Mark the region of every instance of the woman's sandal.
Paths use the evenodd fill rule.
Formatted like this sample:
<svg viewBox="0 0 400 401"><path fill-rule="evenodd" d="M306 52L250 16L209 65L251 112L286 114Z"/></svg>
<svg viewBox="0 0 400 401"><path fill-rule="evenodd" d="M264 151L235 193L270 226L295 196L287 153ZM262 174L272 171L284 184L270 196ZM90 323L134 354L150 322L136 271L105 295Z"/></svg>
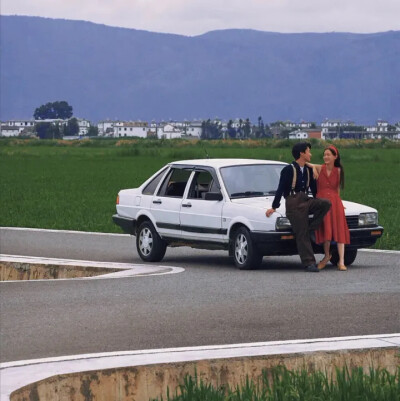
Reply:
<svg viewBox="0 0 400 401"><path fill-rule="evenodd" d="M332 255L329 255L329 259L326 261L325 262L323 258L320 262L319 262L317 266L319 270L321 270L325 268L327 264L330 260L332 257Z"/></svg>
<svg viewBox="0 0 400 401"><path fill-rule="evenodd" d="M344 265L338 264L337 266L338 270L343 271L347 271L347 267Z"/></svg>

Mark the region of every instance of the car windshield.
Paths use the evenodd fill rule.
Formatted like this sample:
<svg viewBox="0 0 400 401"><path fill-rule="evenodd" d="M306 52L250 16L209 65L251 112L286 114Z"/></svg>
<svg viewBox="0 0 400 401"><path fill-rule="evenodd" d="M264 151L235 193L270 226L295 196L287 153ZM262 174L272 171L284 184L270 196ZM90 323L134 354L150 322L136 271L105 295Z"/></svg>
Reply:
<svg viewBox="0 0 400 401"><path fill-rule="evenodd" d="M285 165L279 164L255 164L251 165L244 165L225 167L221 168L221 173L225 186L230 198L254 197L261 196L274 195L278 186L281 171Z"/></svg>

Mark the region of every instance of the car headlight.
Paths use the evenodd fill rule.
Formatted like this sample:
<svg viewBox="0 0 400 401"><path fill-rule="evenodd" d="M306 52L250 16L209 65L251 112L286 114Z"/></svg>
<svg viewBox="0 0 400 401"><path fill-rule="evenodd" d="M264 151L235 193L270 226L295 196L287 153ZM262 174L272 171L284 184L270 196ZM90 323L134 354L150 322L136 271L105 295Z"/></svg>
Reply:
<svg viewBox="0 0 400 401"><path fill-rule="evenodd" d="M286 231L291 230L291 225L289 219L285 217L278 217L276 221L276 231Z"/></svg>
<svg viewBox="0 0 400 401"><path fill-rule="evenodd" d="M370 226L377 225L378 223L378 214L374 212L370 213L361 213L359 216L358 221L358 225L361 226Z"/></svg>

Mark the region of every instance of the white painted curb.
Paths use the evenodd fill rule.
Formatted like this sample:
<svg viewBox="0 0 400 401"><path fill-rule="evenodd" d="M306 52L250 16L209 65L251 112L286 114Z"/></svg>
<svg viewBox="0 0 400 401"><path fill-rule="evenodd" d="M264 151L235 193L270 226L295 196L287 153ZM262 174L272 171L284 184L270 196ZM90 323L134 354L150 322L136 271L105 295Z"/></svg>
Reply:
<svg viewBox="0 0 400 401"><path fill-rule="evenodd" d="M207 359L245 357L253 356L304 353L320 351L355 350L353 349L400 347L400 333L393 334L343 337L304 340L276 341L270 342L208 346L160 349L89 354L10 362L0 364L1 385L0 390L0 401L9 401L10 394L15 390L31 383L59 374L66 374L85 371L164 363L195 361Z"/></svg>
<svg viewBox="0 0 400 401"><path fill-rule="evenodd" d="M35 228L13 227L0 227L0 230L15 231L39 232L50 233L57 233L78 234L89 235L110 236L115 236L128 237L131 235L129 234L110 233L96 232L79 231L75 230L65 230L47 229Z"/></svg>
<svg viewBox="0 0 400 401"><path fill-rule="evenodd" d="M147 265L125 263L105 262L50 258L36 257L32 257L13 255L0 254L0 261L7 262L27 263L36 264L67 266L94 267L100 267L106 269L121 269L121 271L90 277L85 277L66 279L50 279L10 281L1 281L0 284L6 284L16 282L21 283L44 282L55 282L63 280L88 280L105 279L131 277L138 277L153 275L159 275L180 273L186 270L184 268L172 266L166 266L146 264Z"/></svg>

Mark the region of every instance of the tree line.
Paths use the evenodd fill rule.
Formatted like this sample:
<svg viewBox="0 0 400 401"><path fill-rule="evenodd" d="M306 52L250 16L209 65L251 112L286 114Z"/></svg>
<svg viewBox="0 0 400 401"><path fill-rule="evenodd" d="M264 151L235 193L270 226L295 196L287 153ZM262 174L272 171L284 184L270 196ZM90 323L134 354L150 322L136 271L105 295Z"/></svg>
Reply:
<svg viewBox="0 0 400 401"><path fill-rule="evenodd" d="M42 139L60 139L66 136L77 136L80 130L78 120L75 118L71 118L73 115L73 107L65 101L57 101L53 102L49 102L36 108L33 115L35 120L45 120L36 124L35 128L37 136ZM88 132L88 136L98 136L98 131L97 127L90 126ZM49 119L54 120L52 119L69 120L65 123L54 123L44 121Z"/></svg>
<svg viewBox="0 0 400 401"><path fill-rule="evenodd" d="M273 137L269 126L264 124L262 117L259 115L257 125L252 125L249 118L244 119L239 119L236 127L234 126L234 122L230 119L227 124L226 128L224 128L221 121L217 120L212 121L209 119L202 122L202 128L201 139L216 139L229 138L233 139L236 138L240 139L255 138L268 138Z"/></svg>

